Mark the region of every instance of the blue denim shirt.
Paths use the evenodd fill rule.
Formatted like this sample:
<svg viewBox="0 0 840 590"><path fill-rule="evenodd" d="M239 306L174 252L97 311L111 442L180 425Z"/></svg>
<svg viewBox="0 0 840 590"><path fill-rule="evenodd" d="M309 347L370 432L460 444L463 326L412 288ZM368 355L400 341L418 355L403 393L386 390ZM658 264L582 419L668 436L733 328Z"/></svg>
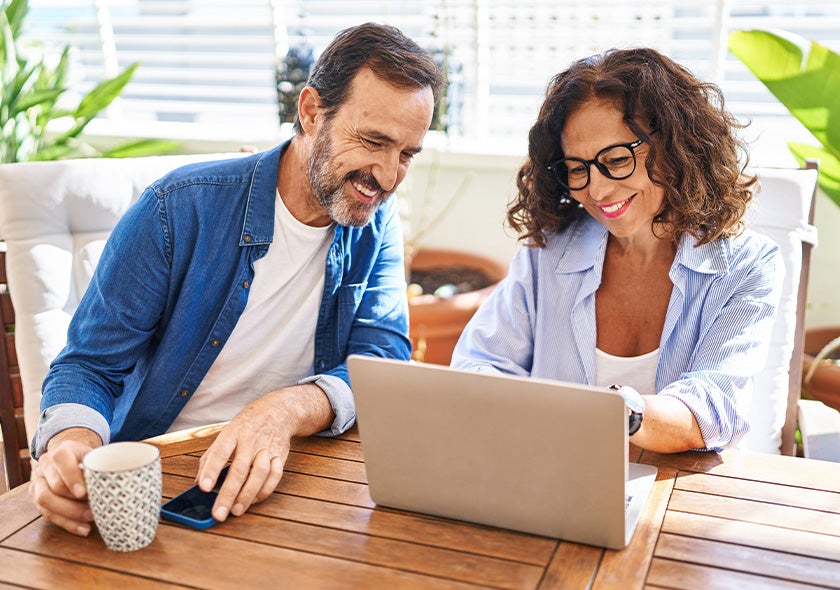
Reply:
<svg viewBox="0 0 840 590"><path fill-rule="evenodd" d="M192 164L172 172L151 185L119 221L108 240L90 284L70 324L66 348L54 360L43 385L42 416L31 445L37 457L54 434L71 426L85 426L98 432L104 441L134 440L165 433L197 388L232 332L246 304L256 261L266 254L273 238L278 162L288 142L269 151L238 159ZM330 432L337 435L353 425L356 416L345 360L350 352L408 360L410 355L407 302L405 292L403 240L396 201L391 198L377 211L371 223L361 228L337 226L327 255L325 283L315 332L313 376L300 382L313 381L325 391L336 414Z"/></svg>

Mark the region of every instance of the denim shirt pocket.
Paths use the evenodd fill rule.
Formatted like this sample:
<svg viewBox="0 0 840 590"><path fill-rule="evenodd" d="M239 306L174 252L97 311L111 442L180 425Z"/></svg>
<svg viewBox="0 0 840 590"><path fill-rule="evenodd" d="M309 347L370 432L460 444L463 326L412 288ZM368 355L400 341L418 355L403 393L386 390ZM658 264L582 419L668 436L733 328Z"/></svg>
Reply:
<svg viewBox="0 0 840 590"><path fill-rule="evenodd" d="M336 335L339 351L339 357L344 358L347 353L347 348L351 330L364 296L367 286L367 282L342 285L338 291L338 300L336 322Z"/></svg>

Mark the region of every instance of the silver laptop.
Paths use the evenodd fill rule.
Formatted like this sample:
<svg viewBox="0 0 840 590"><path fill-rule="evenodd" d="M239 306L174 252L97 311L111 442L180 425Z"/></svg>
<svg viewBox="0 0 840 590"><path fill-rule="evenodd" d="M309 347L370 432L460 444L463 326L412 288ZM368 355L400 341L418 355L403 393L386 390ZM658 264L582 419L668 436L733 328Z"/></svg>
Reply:
<svg viewBox="0 0 840 590"><path fill-rule="evenodd" d="M538 379L467 372L442 366L351 355L348 364L371 497L377 504L620 550L629 543L656 476L656 467L628 462L627 411L622 397L609 389Z"/></svg>

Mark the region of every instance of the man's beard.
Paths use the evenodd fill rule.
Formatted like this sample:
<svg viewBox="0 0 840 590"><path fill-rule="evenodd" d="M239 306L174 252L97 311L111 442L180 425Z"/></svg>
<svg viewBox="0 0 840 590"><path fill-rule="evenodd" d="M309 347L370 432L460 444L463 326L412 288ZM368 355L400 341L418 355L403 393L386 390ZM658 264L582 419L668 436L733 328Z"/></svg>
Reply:
<svg viewBox="0 0 840 590"><path fill-rule="evenodd" d="M355 180L368 187L383 191L373 175L356 170L339 179L333 171L333 155L329 135L330 127L326 124L315 139L312 153L308 165L308 174L312 191L319 204L326 209L332 219L340 225L356 227L361 227L369 223L377 209L388 198L387 193L369 204L345 194L345 183Z"/></svg>

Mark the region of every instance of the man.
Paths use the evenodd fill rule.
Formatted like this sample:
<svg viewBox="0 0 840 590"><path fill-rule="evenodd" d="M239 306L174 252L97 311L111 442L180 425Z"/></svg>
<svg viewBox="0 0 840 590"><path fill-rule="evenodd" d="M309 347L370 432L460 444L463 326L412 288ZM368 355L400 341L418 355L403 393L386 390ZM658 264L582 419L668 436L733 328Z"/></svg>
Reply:
<svg viewBox="0 0 840 590"><path fill-rule="evenodd" d="M42 416L31 447L38 464L32 475L31 496L42 515L74 534L88 535L91 520L80 462L87 451L106 442L144 438L179 428L230 420L201 459L197 480L203 489L210 489L227 461L232 465L212 512L217 520L244 513L252 503L267 498L278 485L293 436L342 433L356 418L344 359L350 352L405 359L410 355L400 220L392 195L423 142L443 80L430 56L393 27L366 24L340 32L314 65L307 87L300 94L294 138L270 151L241 159L192 165L175 171L150 186L114 229L91 283L70 325L67 345L53 363L43 385Z"/></svg>

